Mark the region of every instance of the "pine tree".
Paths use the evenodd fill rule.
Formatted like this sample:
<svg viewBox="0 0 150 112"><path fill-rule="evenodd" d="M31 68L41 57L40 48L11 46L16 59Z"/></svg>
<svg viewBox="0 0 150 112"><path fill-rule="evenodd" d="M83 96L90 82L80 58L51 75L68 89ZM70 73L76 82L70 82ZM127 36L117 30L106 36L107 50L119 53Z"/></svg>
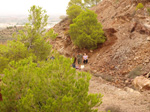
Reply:
<svg viewBox="0 0 150 112"><path fill-rule="evenodd" d="M3 94L3 100L0 104L1 106L0 111L3 112L17 111L20 112L27 112L25 111L33 112L37 111L38 112L97 112L95 111L97 110L92 108L95 107L101 104L103 102L101 101L102 95L100 94L88 94L88 90L89 85L90 75L89 73L82 72L78 72L73 68L70 67L71 61L70 59L67 59L62 56L58 56L54 59L56 60L52 60L45 62L35 63L33 62L31 57L17 62L12 62L10 63L8 68L4 71L3 83L4 84L0 85L2 96Z"/></svg>
<svg viewBox="0 0 150 112"><path fill-rule="evenodd" d="M24 43L19 42L21 41L17 41L13 40L15 41L9 41L8 40L7 45L1 45L0 48L0 72L1 74L3 70L8 67L9 62L14 61L18 61L20 60L28 57L31 56L35 57L32 53L28 52L27 47L25 47Z"/></svg>
<svg viewBox="0 0 150 112"><path fill-rule="evenodd" d="M94 12L87 9L86 11L81 12L79 16L73 20L73 24L70 25L70 28L69 33L75 45L79 46L80 48L84 48L93 49L97 48L97 44L102 43L104 43L106 39L104 35L104 31L102 30L102 26L97 20L97 16Z"/></svg>
<svg viewBox="0 0 150 112"><path fill-rule="evenodd" d="M57 34L54 33L52 29L48 32L47 33L45 32L46 30L45 28L47 24L48 16L49 15L47 15L45 10L42 10L42 8L38 6L34 6L36 5L32 6L30 10L29 9L30 14L28 18L29 22L29 23L26 24L25 27L24 31L20 31L20 35L18 35L18 40L19 40L25 44L25 45L28 49L28 51L34 53L37 58L37 60L45 60L49 54L50 53L50 49L51 47L49 43L47 42L46 41L47 38L52 37L53 39L56 38Z"/></svg>
<svg viewBox="0 0 150 112"><path fill-rule="evenodd" d="M73 5L71 6L66 10L67 14L71 20L72 21L74 19L83 11L80 6L76 5Z"/></svg>

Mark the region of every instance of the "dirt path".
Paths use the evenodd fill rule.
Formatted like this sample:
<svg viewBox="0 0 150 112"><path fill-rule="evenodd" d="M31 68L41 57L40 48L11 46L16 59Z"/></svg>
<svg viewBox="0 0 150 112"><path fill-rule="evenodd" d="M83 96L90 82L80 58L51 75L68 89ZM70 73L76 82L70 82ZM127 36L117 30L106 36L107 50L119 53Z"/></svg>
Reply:
<svg viewBox="0 0 150 112"><path fill-rule="evenodd" d="M124 90L111 85L110 84L99 77L95 77L93 76L90 82L89 91L91 93L100 93L104 95L102 99L103 102L101 106L99 107L98 108L99 111L103 111L107 108L109 107L113 109L114 111L111 112L150 112L150 91L141 92L141 93L132 89L126 87Z"/></svg>

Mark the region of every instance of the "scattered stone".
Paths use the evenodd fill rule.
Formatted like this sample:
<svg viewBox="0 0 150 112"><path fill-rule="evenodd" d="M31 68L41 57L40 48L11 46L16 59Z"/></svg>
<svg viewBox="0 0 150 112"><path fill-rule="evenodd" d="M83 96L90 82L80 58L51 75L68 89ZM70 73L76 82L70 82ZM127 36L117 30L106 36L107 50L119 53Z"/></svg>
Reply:
<svg viewBox="0 0 150 112"><path fill-rule="evenodd" d="M149 59L147 59L146 58L145 63L149 63Z"/></svg>
<svg viewBox="0 0 150 112"><path fill-rule="evenodd" d="M93 51L94 50L90 50L91 54Z"/></svg>
<svg viewBox="0 0 150 112"><path fill-rule="evenodd" d="M133 80L133 84L135 88L139 90L146 89L150 89L150 80L146 78L143 76L138 76Z"/></svg>
<svg viewBox="0 0 150 112"><path fill-rule="evenodd" d="M129 80L126 80L125 82L126 84L129 83Z"/></svg>
<svg viewBox="0 0 150 112"><path fill-rule="evenodd" d="M124 88L126 92L127 91L129 93L134 93L134 95L141 95L140 92L136 91L131 88L127 87Z"/></svg>
<svg viewBox="0 0 150 112"><path fill-rule="evenodd" d="M98 73L92 75L96 76L94 77L100 77L100 74L96 74Z"/></svg>
<svg viewBox="0 0 150 112"><path fill-rule="evenodd" d="M150 37L147 37L147 41L150 41Z"/></svg>
<svg viewBox="0 0 150 112"><path fill-rule="evenodd" d="M78 47L74 45L72 48L72 50L74 50L78 48Z"/></svg>
<svg viewBox="0 0 150 112"><path fill-rule="evenodd" d="M57 38L62 38L62 36L60 35L58 35Z"/></svg>
<svg viewBox="0 0 150 112"><path fill-rule="evenodd" d="M93 70L94 73L97 73L97 70Z"/></svg>
<svg viewBox="0 0 150 112"><path fill-rule="evenodd" d="M110 68L110 69L114 69L115 67L113 64Z"/></svg>

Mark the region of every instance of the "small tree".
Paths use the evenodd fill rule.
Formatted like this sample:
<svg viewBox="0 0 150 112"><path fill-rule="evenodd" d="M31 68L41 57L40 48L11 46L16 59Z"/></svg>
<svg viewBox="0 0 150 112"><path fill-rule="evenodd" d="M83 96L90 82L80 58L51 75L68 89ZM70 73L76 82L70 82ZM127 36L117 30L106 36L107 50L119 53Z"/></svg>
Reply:
<svg viewBox="0 0 150 112"><path fill-rule="evenodd" d="M25 45L28 49L28 51L34 53L37 58L37 60L45 60L49 54L50 52L51 45L47 42L46 43L46 39L50 37L55 38L56 38L57 34L54 34L53 30L50 30L50 32L45 33L46 30L45 27L47 25L47 21L48 17L45 10L42 10L42 8L34 5L34 7L33 5L29 11L30 13L28 20L29 20L29 23L26 24L25 27L24 31L20 31L20 35L18 35L18 40L19 40L25 44Z"/></svg>
<svg viewBox="0 0 150 112"><path fill-rule="evenodd" d="M18 61L22 59L26 58L30 56L31 56L35 57L34 56L32 53L28 52L27 47L24 47L26 46L22 43L18 41L8 41L6 46L1 46L0 55L0 72L1 74L3 70L8 67L9 62L14 61Z"/></svg>
<svg viewBox="0 0 150 112"><path fill-rule="evenodd" d="M94 12L87 9L86 11L81 12L81 13L77 18L73 20L73 24L70 25L70 29L69 31L72 41L73 39L74 44L80 47L80 48L84 48L93 49L97 48L97 44L100 43L104 43L106 39L104 36L104 31L102 30L102 26L97 20L97 16Z"/></svg>
<svg viewBox="0 0 150 112"><path fill-rule="evenodd" d="M32 6L30 10L29 21L29 22L31 22L26 24L24 29L19 31L21 33L17 35L14 35L14 37L16 36L18 37L16 41L12 41L8 42L6 46L2 45L0 47L0 73L8 66L9 62L14 61L18 61L22 59L27 58L30 56L34 57L34 60L38 61L39 60L45 60L48 56L50 54L51 46L47 41L46 43L46 39L50 37L51 39L55 39L57 35L57 34L54 33L53 29L52 29L45 33L45 28L43 28L47 25L47 21L48 17L45 13L45 12L41 7L33 6Z"/></svg>
<svg viewBox="0 0 150 112"><path fill-rule="evenodd" d="M81 7L77 5L73 5L71 6L66 10L67 14L71 20L75 19L82 11Z"/></svg>

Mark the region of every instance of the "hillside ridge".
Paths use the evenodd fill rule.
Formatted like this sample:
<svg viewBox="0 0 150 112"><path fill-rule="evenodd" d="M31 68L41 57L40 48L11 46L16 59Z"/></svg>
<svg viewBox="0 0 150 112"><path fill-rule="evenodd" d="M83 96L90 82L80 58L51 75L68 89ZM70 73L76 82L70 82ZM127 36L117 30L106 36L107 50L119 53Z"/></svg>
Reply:
<svg viewBox="0 0 150 112"><path fill-rule="evenodd" d="M113 81L114 85L123 86L123 87L131 85L131 81L127 78L129 74L130 71L137 67L142 66L143 73L144 72L149 72L150 66L150 62L149 58L150 50L149 46L150 44L150 17L148 14L146 9L150 6L150 2L143 3L144 5L144 9L139 10L135 11L137 4L138 3L133 3L129 0L124 1L125 0L104 0L101 2L96 6L90 9L93 10L98 15L97 18L99 22L103 25L103 29L107 38L107 40L103 45L99 45L98 48L91 52L89 50L83 49L82 50L73 45L70 38L68 34L69 26L70 22L69 22L68 18L65 19L60 22L53 27L55 31L59 34L58 38L54 41L51 41L51 44L53 44L53 47L66 56L71 57L79 52L83 53L86 52L89 56L89 65L85 68L87 69L84 70L93 72L96 76L107 75L113 76ZM127 82L129 83L124 83Z"/></svg>

